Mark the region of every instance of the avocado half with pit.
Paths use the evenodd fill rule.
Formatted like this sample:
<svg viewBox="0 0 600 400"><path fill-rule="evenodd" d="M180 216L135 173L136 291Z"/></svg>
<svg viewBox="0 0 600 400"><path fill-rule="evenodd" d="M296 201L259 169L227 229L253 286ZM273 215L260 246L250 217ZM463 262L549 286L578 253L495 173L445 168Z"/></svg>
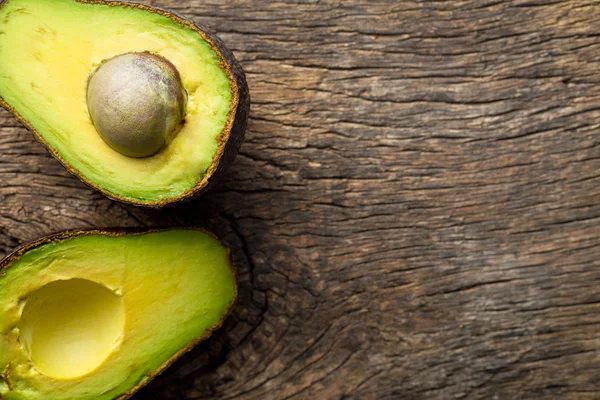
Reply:
<svg viewBox="0 0 600 400"><path fill-rule="evenodd" d="M203 192L234 159L246 130L250 100L244 73L232 54L219 39L193 23L175 14L136 3L95 0L0 0L0 104L16 116L66 168L86 183L111 198L136 205L158 207L190 198Z"/></svg>
<svg viewBox="0 0 600 400"><path fill-rule="evenodd" d="M96 230L68 232L41 239L20 248L0 262L0 398L4 400L82 400L125 399L159 373L180 355L221 325L237 297L237 284L228 249L211 234L201 230L182 228L141 232Z"/></svg>

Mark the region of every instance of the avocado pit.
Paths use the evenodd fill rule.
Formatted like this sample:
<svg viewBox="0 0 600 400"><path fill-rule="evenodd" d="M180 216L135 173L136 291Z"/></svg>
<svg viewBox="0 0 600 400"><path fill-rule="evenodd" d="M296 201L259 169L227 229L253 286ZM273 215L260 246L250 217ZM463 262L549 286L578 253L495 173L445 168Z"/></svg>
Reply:
<svg viewBox="0 0 600 400"><path fill-rule="evenodd" d="M29 359L38 372L53 379L65 380L78 378L91 372L101 365L118 345L122 339L125 322L125 315L122 297L99 283L83 279L70 279L50 282L31 294L26 302L19 322L20 340Z"/></svg>
<svg viewBox="0 0 600 400"><path fill-rule="evenodd" d="M153 155L170 142L181 128L185 115L185 104L187 97L179 74L175 66L164 58L150 53L127 53L104 61L90 77L87 89L87 104L91 119L98 133L111 148L127 156L134 157L147 157Z"/></svg>

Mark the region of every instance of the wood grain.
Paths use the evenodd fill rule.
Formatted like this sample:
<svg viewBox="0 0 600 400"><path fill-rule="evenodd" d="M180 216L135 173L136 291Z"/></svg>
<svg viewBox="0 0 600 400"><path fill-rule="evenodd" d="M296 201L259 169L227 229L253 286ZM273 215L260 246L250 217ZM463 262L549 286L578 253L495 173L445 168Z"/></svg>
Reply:
<svg viewBox="0 0 600 400"><path fill-rule="evenodd" d="M245 68L253 100L249 133L236 161L219 185L197 202L157 212L118 204L103 198L64 171L6 112L0 112L0 254L22 242L61 229L106 226L149 226L171 224L198 224L214 230L233 248L241 279L240 301L223 329L185 356L134 399L477 399L482 398L591 399L600 397L600 7L598 1L522 0L419 1L397 0L174 1L158 0L148 3L172 9L215 31L227 42Z"/></svg>

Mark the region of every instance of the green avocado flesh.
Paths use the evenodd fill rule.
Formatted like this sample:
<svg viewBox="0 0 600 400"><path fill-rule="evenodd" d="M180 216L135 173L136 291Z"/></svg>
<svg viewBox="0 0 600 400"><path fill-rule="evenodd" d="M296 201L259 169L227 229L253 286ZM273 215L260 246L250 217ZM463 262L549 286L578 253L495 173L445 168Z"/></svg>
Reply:
<svg viewBox="0 0 600 400"><path fill-rule="evenodd" d="M209 171L219 150L219 144L230 127L231 114L235 108L235 84L221 56L201 34L183 21L144 8L117 2L111 5L73 0L8 0L0 5L0 99L29 126L67 168L88 183L112 197L138 204L152 204L169 202L193 191ZM111 148L96 131L88 110L86 95L89 78L102 62L122 54L147 52L163 57L176 67L187 95L185 124L169 144L156 154L145 158L128 157Z"/></svg>
<svg viewBox="0 0 600 400"><path fill-rule="evenodd" d="M0 398L8 400L57 400L112 399L128 396L221 323L235 300L237 289L234 272L229 262L229 252L212 234L188 228L138 233L92 231L67 234L37 242L0 263Z"/></svg>

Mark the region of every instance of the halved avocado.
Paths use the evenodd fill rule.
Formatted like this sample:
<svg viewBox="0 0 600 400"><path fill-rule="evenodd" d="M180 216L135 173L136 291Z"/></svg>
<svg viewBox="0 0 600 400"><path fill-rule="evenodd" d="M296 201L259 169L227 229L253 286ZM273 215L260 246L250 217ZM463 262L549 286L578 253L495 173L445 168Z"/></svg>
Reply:
<svg viewBox="0 0 600 400"><path fill-rule="evenodd" d="M111 198L136 205L158 207L193 197L203 192L235 158L246 129L250 100L244 73L232 54L218 38L192 22L169 12L130 2L94 0L0 0L0 104L14 114L67 169L89 185Z"/></svg>
<svg viewBox="0 0 600 400"><path fill-rule="evenodd" d="M127 398L182 354L217 328L229 312L237 296L237 284L228 249L211 234L202 230L178 228L140 232L113 230L98 230L67 232L37 240L18 249L0 262L0 398L8 400L74 400Z"/></svg>

